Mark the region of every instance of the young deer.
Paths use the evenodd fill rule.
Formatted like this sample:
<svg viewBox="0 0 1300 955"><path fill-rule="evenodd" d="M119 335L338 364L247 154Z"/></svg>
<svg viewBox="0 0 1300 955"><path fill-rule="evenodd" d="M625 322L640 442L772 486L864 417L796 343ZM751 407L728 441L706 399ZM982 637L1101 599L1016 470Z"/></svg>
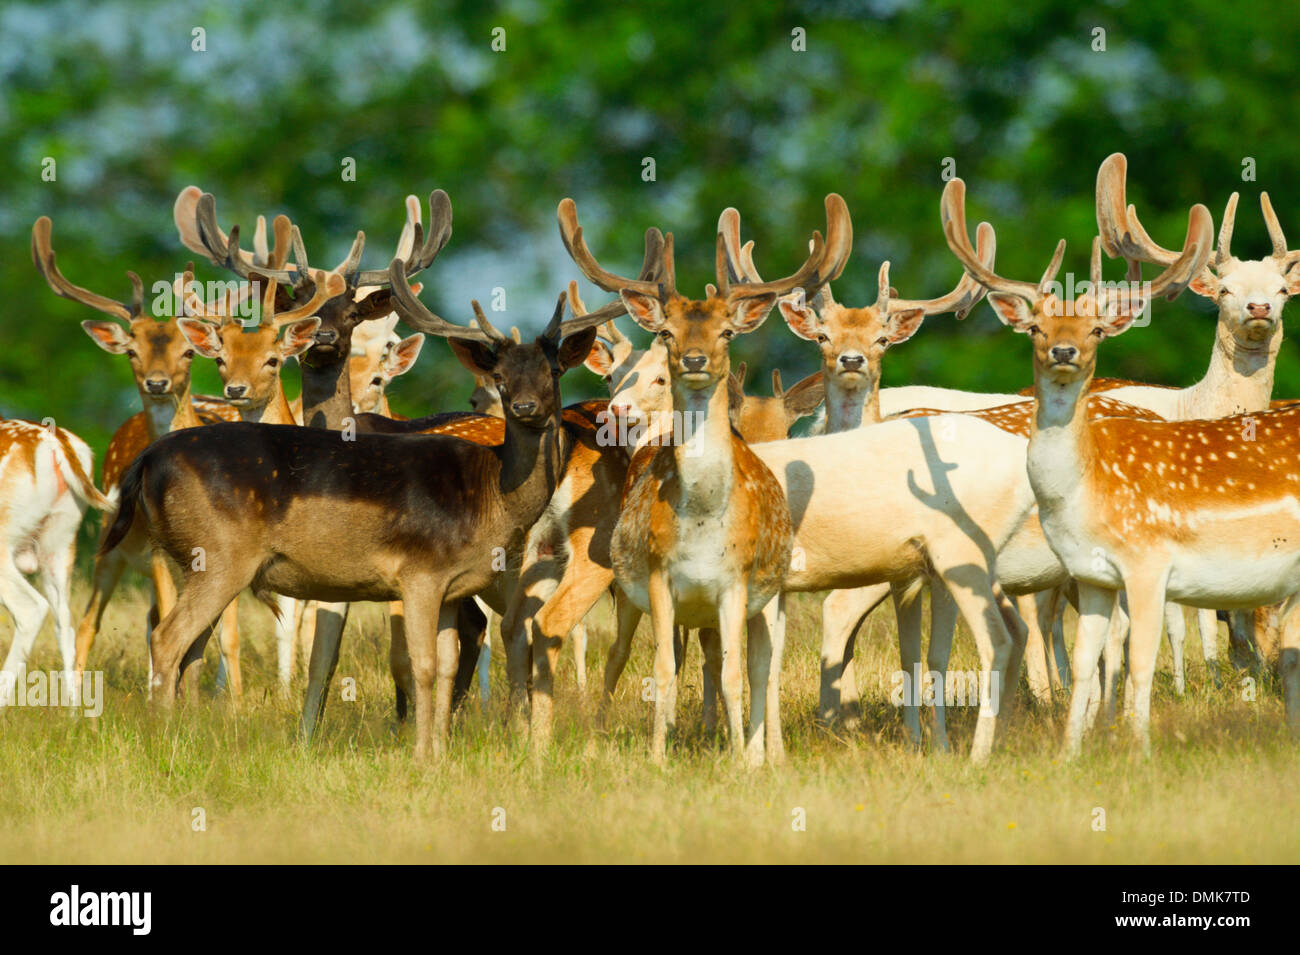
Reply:
<svg viewBox="0 0 1300 955"><path fill-rule="evenodd" d="M394 313L387 317L366 322L354 329L349 366L350 388L354 411L358 413L374 413L393 418L398 417L389 408L387 389L393 379L409 372L418 358L424 343L424 335L418 332L403 339L394 330L399 317Z"/></svg>
<svg viewBox="0 0 1300 955"><path fill-rule="evenodd" d="M1148 751L1151 683L1165 598L1200 607L1250 608L1287 599L1281 665L1288 726L1300 732L1300 618L1292 612L1300 585L1300 467L1300 409L1266 412L1207 421L1156 422L1121 417L1089 422L1082 409L1101 340L1125 332L1150 296L1176 294L1197 279L1211 251L1212 224L1203 205L1192 207L1184 250L1160 278L1137 294L1100 288L1102 238L1093 243L1092 288L1072 302L1063 302L1040 285L1006 280L970 261L962 205L965 185L955 178L946 188L945 229L950 244L973 276L990 290L990 300L1003 323L1030 336L1033 346L1036 410L1027 463L1046 537L1079 586L1080 620L1073 660L1074 684L1064 744L1066 756L1078 754L1084 729L1088 689L1105 636L1106 620L1117 589L1126 591L1131 615L1130 664L1134 693L1129 713L1137 740Z"/></svg>
<svg viewBox="0 0 1300 955"><path fill-rule="evenodd" d="M651 613L656 645L655 676L657 690L651 751L654 759L663 761L676 677L675 626L718 628L723 645L721 688L735 756L763 762L766 736L779 741L779 725L764 718L773 653L765 628L756 626L748 648L752 695L748 742L742 737L740 651L742 630L778 593L790 560L790 516L778 482L730 427L728 381L730 340L760 326L781 293L842 268L849 236L841 198L827 196L828 241L814 232L812 252L797 273L775 282L732 287L721 234L717 246L717 286L704 301L685 298L676 290L671 235L666 237L663 280L652 282L623 278L600 267L585 245L572 199L561 203L559 215L565 246L584 274L599 287L619 293L633 320L662 339L667 347L674 413L694 424L694 434L665 447L646 447L633 458L611 547L615 575L621 591L639 611ZM540 707L534 695L534 729L549 730L549 709ZM779 742L771 755L779 758Z"/></svg>
<svg viewBox="0 0 1300 955"><path fill-rule="evenodd" d="M429 312L406 288L405 263L394 258L389 274L397 308L416 326L449 339L456 357L473 372L491 375L506 401L505 442L491 448L442 435L359 435L347 442L327 431L244 423L172 436L143 454L124 477L122 508L105 544L111 548L139 514L157 545L173 555L188 555L196 545L208 551L207 572L189 573L175 611L160 625L154 644L155 682L164 703L171 701L178 676L208 621L245 585L306 600L403 600L407 613L406 642L414 671L418 756L442 753L450 719L452 686L458 669L457 609L460 601L490 585L496 575L495 552L517 546L549 499L563 464L558 377L588 354L596 329L583 318L562 322L564 295L544 333L531 345L518 345L492 328L475 302L477 328L456 326ZM433 709L435 676L438 686L438 710Z"/></svg>
<svg viewBox="0 0 1300 955"><path fill-rule="evenodd" d="M0 420L0 601L15 622L13 639L0 671L0 707L10 704L33 645L48 612L53 614L55 635L61 655L65 679L73 681L75 673L75 642L70 613L71 582L77 531L87 505L109 512L113 505L96 488L90 476L94 466L91 451L81 439L66 429L18 420ZM40 574L40 591L27 581L26 574Z"/></svg>
<svg viewBox="0 0 1300 955"><path fill-rule="evenodd" d="M143 448L166 433L234 417L231 410L205 401L202 414L190 395L190 372L194 351L171 316L157 319L145 313L143 284L135 272L127 273L133 288L130 302L119 302L68 282L58 268L51 240L52 221L43 215L33 224L32 253L35 266L56 294L110 315L114 321L84 321L81 326L98 346L109 353L127 356L145 410L122 425L111 440L105 456L103 483L108 500L116 501L118 477ZM169 612L176 599L172 574L160 556L150 554L146 539L135 536L107 557L97 557L92 574L92 595L76 631L76 672L84 668L108 602L127 565L149 576L154 590L154 605L149 616L152 624ZM226 651L238 639L236 610L229 611L221 621L223 661L229 668ZM266 253L264 220L258 220L258 260L261 265L274 261L286 247L278 225L276 251ZM230 290L222 300L231 311L243 300L244 290ZM107 520L101 530L101 539L108 525Z"/></svg>

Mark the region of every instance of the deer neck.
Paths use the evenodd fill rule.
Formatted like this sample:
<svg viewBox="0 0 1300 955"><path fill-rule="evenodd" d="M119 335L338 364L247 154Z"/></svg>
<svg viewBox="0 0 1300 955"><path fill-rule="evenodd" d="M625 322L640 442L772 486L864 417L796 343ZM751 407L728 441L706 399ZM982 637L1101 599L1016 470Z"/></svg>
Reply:
<svg viewBox="0 0 1300 955"><path fill-rule="evenodd" d="M248 407L239 409L241 421L271 424L296 424L291 407L285 395L282 384L277 383L273 396L264 404L254 407Z"/></svg>
<svg viewBox="0 0 1300 955"><path fill-rule="evenodd" d="M199 426L203 423L199 418L191 400L190 386L187 384L182 394L150 395L140 391L142 400L147 432L151 442L172 431Z"/></svg>
<svg viewBox="0 0 1300 955"><path fill-rule="evenodd" d="M384 417L392 417L390 406L386 394L381 394L380 398L375 408L374 413L378 414Z"/></svg>
<svg viewBox="0 0 1300 955"><path fill-rule="evenodd" d="M501 463L500 490L502 505L512 522L526 528L533 524L551 498L561 478L564 462L563 432L558 413L542 428L525 426L509 417L505 418L505 440L498 448Z"/></svg>
<svg viewBox="0 0 1300 955"><path fill-rule="evenodd" d="M335 350L337 357L325 358L313 355L314 347L304 353L301 361L303 422L305 426L343 430L346 420L353 416L348 369L349 342L341 342Z"/></svg>
<svg viewBox="0 0 1300 955"><path fill-rule="evenodd" d="M1253 345L1242 344L1221 321L1216 327L1216 337L1208 370L1202 379L1190 389L1189 417L1209 418L1268 409L1272 394L1276 362L1283 336L1283 328L1280 320L1269 339Z"/></svg>
<svg viewBox="0 0 1300 955"><path fill-rule="evenodd" d="M879 377L862 378L860 385L848 385L837 376L824 374L825 387L826 423L825 433L836 433L855 429L865 424L877 423L881 421L879 393Z"/></svg>
<svg viewBox="0 0 1300 955"><path fill-rule="evenodd" d="M1093 375L1069 383L1059 383L1046 377L1035 368L1035 413L1028 448L1028 471L1033 489L1043 511L1069 505L1089 474L1096 455L1089 423L1086 397Z"/></svg>
<svg viewBox="0 0 1300 955"><path fill-rule="evenodd" d="M678 504L679 508L698 513L725 510L730 497L733 481L734 455L729 414L729 395L721 380L710 389L687 389L674 383L674 418L680 418L683 441L673 441L673 451L682 497Z"/></svg>

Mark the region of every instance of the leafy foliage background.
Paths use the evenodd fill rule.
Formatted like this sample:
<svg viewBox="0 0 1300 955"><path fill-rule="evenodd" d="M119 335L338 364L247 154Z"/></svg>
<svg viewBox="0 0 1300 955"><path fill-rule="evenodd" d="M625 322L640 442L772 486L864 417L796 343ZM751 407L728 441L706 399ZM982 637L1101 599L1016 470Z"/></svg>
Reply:
<svg viewBox="0 0 1300 955"><path fill-rule="evenodd" d="M842 192L855 218L855 255L835 294L844 302L873 300L878 262L887 257L902 295L921 298L948 289L960 274L937 227L942 163L949 156L970 188L970 219L989 218L999 230L999 272L1037 278L1059 236L1070 240L1066 268L1086 273L1096 167L1114 149L1130 156L1129 194L1158 242L1180 243L1188 204L1204 200L1217 218L1232 190L1243 192L1233 249L1256 256L1268 250L1257 194L1268 189L1294 245L1300 245L1300 153L1295 125L1300 18L1293 2L1251 8L1202 0L1092 3L1004 0L974 3L868 0L737 6L670 0L637 9L610 3L452 2L162 3L136 0L9 3L0 10L0 134L10 166L0 193L0 414L59 420L97 447L138 404L126 361L103 355L77 326L93 312L52 295L30 263L30 227L37 215L51 214L60 265L73 282L125 299L127 268L151 281L172 276L190 256L177 241L170 204L190 182L216 193L222 225L286 211L302 228L314 264L341 260L356 228L367 230L367 265L387 262L402 221L402 196L446 188L456 213L453 241L425 275L425 300L442 313L465 321L470 297L507 289L505 323L538 329L573 270L557 238L554 206L566 194L576 198L593 249L608 265L635 269L645 227L656 224L677 234L679 286L699 293L712 276L713 232L721 208L737 205L765 273L793 269L813 228L823 228L822 195ZM939 316L887 357L884 384L927 383L983 390L1016 390L1031 380L1029 347L982 306L964 324ZM1191 296L1156 306L1152 324L1104 346L1100 373L1181 385L1204 372L1214 327L1211 307ZM431 341L414 372L393 386L394 408L409 414L464 405L471 385L442 342ZM753 369L782 368L787 382L816 369L816 354L774 318L732 350ZM1276 397L1300 395L1300 364L1288 342L1279 363ZM581 371L565 377L566 398L600 393L601 382ZM219 387L212 363L196 358L195 391ZM41 181L42 158L57 160L57 181ZM657 182L641 181L643 157L656 159ZM493 27L506 29L506 51L490 50ZM343 157L356 159L356 182L341 180ZM1256 160L1258 182L1242 182L1244 158ZM191 51L193 28L206 30L206 52ZM795 27L807 30L807 51L791 50ZM1106 51L1092 50L1094 28L1106 29ZM201 278L226 278L201 262Z"/></svg>

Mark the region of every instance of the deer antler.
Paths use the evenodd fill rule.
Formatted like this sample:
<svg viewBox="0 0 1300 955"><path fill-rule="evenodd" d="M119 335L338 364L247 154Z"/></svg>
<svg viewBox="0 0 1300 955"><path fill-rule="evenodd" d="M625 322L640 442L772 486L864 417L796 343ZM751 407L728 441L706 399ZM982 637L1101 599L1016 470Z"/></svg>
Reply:
<svg viewBox="0 0 1300 955"><path fill-rule="evenodd" d="M129 302L122 302L99 295L68 281L58 269L51 242L52 222L48 216L41 216L34 223L32 233L32 255L34 264L55 293L127 322L143 314L143 284L136 272L128 271L127 275L132 287L132 296Z"/></svg>
<svg viewBox="0 0 1300 955"><path fill-rule="evenodd" d="M738 211L730 207L724 210L719 219L716 265L718 295L726 297L743 298L772 293L782 294L798 287L804 288L807 297L815 297L842 273L852 252L852 223L845 201L835 192L825 197L827 228L825 241L816 230L809 244L809 255L799 270L783 279L764 283L754 265L752 255L753 241L740 245L740 217Z"/></svg>
<svg viewBox="0 0 1300 955"><path fill-rule="evenodd" d="M982 261L975 249L971 247L966 223L965 208L965 185L963 179L955 178L946 183L941 202L941 225L950 248L971 277L990 291L1017 295L1036 302L1042 298L1041 284L1005 279L994 272L991 265ZM1063 251L1064 240L1060 241L1053 261L1058 267ZM1054 278L1055 270L1049 267Z"/></svg>
<svg viewBox="0 0 1300 955"><path fill-rule="evenodd" d="M585 277L604 291L617 293L624 289L628 289L658 296L665 285L669 293L675 292L675 276L672 260L672 244L671 233L666 237L656 228L647 229L645 236L645 254L640 278L634 279L624 278L601 267L586 245L582 228L578 223L576 205L571 198L565 198L558 206L557 213L562 241L568 253Z"/></svg>
<svg viewBox="0 0 1300 955"><path fill-rule="evenodd" d="M953 312L958 320L964 319L985 296L988 289L964 272L952 291L943 296L924 300L910 300L897 298L897 293L888 287L888 262L883 264L880 282L880 296L889 296L888 311L893 312L919 308L927 315ZM982 222L977 226L976 239L976 256L985 268L992 270L996 255L996 236L993 228L988 222ZM1054 278L1056 269L1051 272Z"/></svg>
<svg viewBox="0 0 1300 955"><path fill-rule="evenodd" d="M1107 157L1099 167L1096 190L1097 218L1102 247L1111 258L1125 258L1132 272L1136 263L1146 262L1170 267L1182 257L1183 252L1166 249L1154 242L1140 222L1134 204L1128 204L1126 198L1127 159L1124 154L1116 152ZM1231 257L1230 246L1239 194L1234 192L1227 202L1218 239L1217 251L1206 248L1206 266L1213 251L1215 268L1221 268ZM1276 251L1278 238L1269 227ZM1272 210L1270 206L1265 212L1266 223Z"/></svg>

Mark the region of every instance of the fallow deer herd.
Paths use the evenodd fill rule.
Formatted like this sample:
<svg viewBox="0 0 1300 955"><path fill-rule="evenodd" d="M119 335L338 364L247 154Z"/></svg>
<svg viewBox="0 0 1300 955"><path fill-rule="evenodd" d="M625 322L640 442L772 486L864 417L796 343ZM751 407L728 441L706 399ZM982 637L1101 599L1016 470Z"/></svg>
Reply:
<svg viewBox="0 0 1300 955"><path fill-rule="evenodd" d="M299 638L311 644L300 732L310 738L321 718L351 601L389 601L392 670L399 719L413 700L417 757L446 752L453 708L477 675L486 702L488 620L499 614L511 712L528 711L530 744L540 753L552 738L554 677L564 640L574 639L579 689L585 687L586 613L609 592L617 621L598 706L604 726L641 615L649 614L653 641L651 758L665 760L689 630L696 630L705 657L703 721L711 732L721 709L734 758L751 765L782 760L781 687L788 593L823 591L819 721L852 727L859 718L853 642L862 619L889 596L897 611L900 674L921 672L922 593L930 591L931 743L947 749L945 675L958 617L972 633L980 661L971 759L988 759L1026 663L1029 691L1041 703L1070 686L1063 753L1074 756L1097 713L1118 707L1125 663L1124 715L1140 746L1148 750L1152 683L1162 628L1170 634L1176 691L1183 694L1183 607L1195 608L1206 660L1215 661L1217 612L1232 612L1234 640L1254 641L1251 610L1281 604L1280 645L1259 647L1279 667L1288 729L1300 734L1300 404L1272 399L1285 302L1300 291L1300 251L1290 249L1266 193L1260 201L1273 252L1248 262L1230 252L1238 195L1230 198L1216 239L1207 207L1193 204L1181 248L1158 246L1126 200L1126 157L1115 153L1100 165L1088 281L1062 292L1063 239L1038 280L1008 279L996 272L996 234L987 222L968 232L962 179L942 189L939 230L963 272L947 294L904 300L881 262L874 305L839 303L829 287L849 266L853 227L843 198L827 195L825 233L813 231L805 261L782 279L763 281L734 208L719 216L712 282L699 299L677 291L674 236L650 227L639 274L608 271L588 248L573 199L558 204L560 238L579 273L613 299L590 312L570 280L534 342L498 330L475 301L470 322L445 320L424 304L411 277L429 268L451 236L451 202L441 190L430 195L428 227L413 195L389 265L362 270L363 231L335 269L312 268L301 231L286 216L257 220L251 253L218 225L215 198L191 185L176 198L175 223L184 247L235 276L214 296L196 282L193 262L176 272L168 314L150 315L137 274L126 302L73 285L57 267L48 217L32 226L32 260L53 291L110 317L82 323L96 345L129 360L143 407L112 436L99 492L87 444L54 422L0 421L0 595L16 626L0 679L4 706L47 614L52 614L65 677L75 682L88 663L107 603L128 565L148 574L154 599L146 627L154 705L169 707L214 632L220 634L221 682L234 700L242 693L236 606L245 588L275 611L279 684L293 686ZM880 387L885 352L914 338L928 315L966 316L985 297L1002 324L1031 338L1033 388L1019 394L980 394L932 386ZM1189 389L1095 377L1100 343L1129 329L1154 301L1192 290L1219 311L1207 374ZM443 338L476 383L471 408L407 420L389 411L386 387L414 365L427 335ZM731 341L757 331L775 310L819 368L787 391L774 372L772 398L744 394L745 366L731 366ZM105 512L86 610L74 630L70 598L76 529L88 505ZM560 379L581 364L607 382L610 398L564 406ZM192 395L189 375L196 354L216 363L222 395ZM290 358L302 365L302 398L291 403L279 377ZM901 704L908 737L923 742L920 702L912 695ZM1077 636L1067 656L1060 619L1067 601L1078 610ZM624 315L651 336L641 348L615 322ZM1127 263L1123 281L1105 280L1102 255ZM798 419L816 414L804 437L791 436Z"/></svg>

